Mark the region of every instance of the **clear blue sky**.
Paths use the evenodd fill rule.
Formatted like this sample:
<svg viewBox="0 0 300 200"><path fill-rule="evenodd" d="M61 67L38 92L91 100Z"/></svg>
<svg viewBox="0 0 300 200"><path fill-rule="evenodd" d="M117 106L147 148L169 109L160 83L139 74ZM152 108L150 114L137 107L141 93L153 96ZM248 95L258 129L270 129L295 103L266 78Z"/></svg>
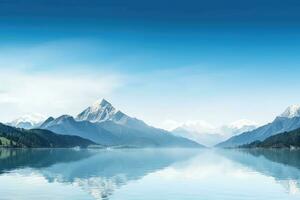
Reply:
<svg viewBox="0 0 300 200"><path fill-rule="evenodd" d="M216 0L204 1L200 0L170 1L155 0L151 1L129 0L91 1L77 0L72 1L44 0L12 0L0 2L0 91L1 121L6 121L23 114L31 112L38 112L44 115L75 114L96 99L105 97L117 107L128 113L154 125L163 127L162 123L166 120L184 121L189 120L204 120L217 125L227 123L243 118L263 123L270 121L286 107L291 104L300 103L299 85L300 58L300 2L295 0L254 0L250 1L230 0Z"/></svg>

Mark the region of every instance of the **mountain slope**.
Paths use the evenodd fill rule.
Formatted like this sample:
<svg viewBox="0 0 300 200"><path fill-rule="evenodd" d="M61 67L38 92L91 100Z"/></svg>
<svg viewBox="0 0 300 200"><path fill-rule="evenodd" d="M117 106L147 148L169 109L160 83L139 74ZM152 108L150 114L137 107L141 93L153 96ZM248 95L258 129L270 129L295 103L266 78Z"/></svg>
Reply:
<svg viewBox="0 0 300 200"><path fill-rule="evenodd" d="M78 137L77 136L59 135L47 130L35 129L30 130L20 129L8 126L0 123L0 136L1 146L12 147L16 147L39 148L67 148L79 146L82 147L86 147L95 143L89 140Z"/></svg>
<svg viewBox="0 0 300 200"><path fill-rule="evenodd" d="M216 146L221 147L236 147L242 145L251 143L258 140L258 141L262 141L269 137L283 132L290 131L291 131L300 127L300 108L299 106L299 111L295 109L297 107L295 106L289 106L284 112L284 113L277 117L275 119L273 122L260 127L252 131L242 133L242 134L233 137L224 142L221 143Z"/></svg>
<svg viewBox="0 0 300 200"><path fill-rule="evenodd" d="M108 131L104 129L96 123L92 123L88 121L76 121L72 116L64 115L55 119L51 117L46 120L40 127L41 129L45 129L50 130L58 134L62 134L79 136L80 137L89 139L97 143L99 143L103 145L118 145L119 138L115 136Z"/></svg>
<svg viewBox="0 0 300 200"><path fill-rule="evenodd" d="M123 145L143 146L148 147L146 146L153 147L205 147L197 143L188 139L181 137L177 137L166 131L149 126L139 127L131 126L133 127L121 125L110 121L106 121L98 125L114 134L115 136L119 137L122 144Z"/></svg>
<svg viewBox="0 0 300 200"><path fill-rule="evenodd" d="M86 138L101 144L110 145L122 145L140 147L176 147L174 146L183 147L204 147L193 141L183 138L174 136L166 131L149 126L142 121L128 116L122 112L115 109L110 103L105 100L97 102L80 113L75 119L71 116L62 116L56 119L50 118L43 123L40 128L47 129L60 134L64 134L75 135Z"/></svg>
<svg viewBox="0 0 300 200"><path fill-rule="evenodd" d="M247 148L281 148L300 147L300 129L298 129L288 132L281 133L270 137L261 142L262 141L256 141L250 144L242 146L242 147Z"/></svg>

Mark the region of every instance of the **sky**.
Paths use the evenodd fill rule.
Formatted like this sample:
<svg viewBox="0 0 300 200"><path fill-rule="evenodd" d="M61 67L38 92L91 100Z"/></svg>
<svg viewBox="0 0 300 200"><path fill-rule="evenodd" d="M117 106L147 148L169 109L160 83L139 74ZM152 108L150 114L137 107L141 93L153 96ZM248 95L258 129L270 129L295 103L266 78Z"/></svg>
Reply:
<svg viewBox="0 0 300 200"><path fill-rule="evenodd" d="M129 0L125 1L117 0L75 0L71 1L57 0L0 0L0 122L6 122L28 113L39 113L47 117L52 116L57 117L63 114L75 115L98 99L105 98L117 108L154 126L164 128L185 122L202 121L217 127L241 119L253 120L259 124L270 122L289 105L300 103L299 85L300 61L300 2L296 0L254 0L250 1L230 0L204 0L166 1L157 0L147 1Z"/></svg>

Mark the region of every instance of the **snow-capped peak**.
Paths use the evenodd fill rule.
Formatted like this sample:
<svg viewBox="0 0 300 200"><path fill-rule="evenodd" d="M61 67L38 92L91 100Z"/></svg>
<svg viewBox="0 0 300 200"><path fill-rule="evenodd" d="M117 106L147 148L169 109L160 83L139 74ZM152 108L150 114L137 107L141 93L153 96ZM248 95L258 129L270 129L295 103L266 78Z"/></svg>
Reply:
<svg viewBox="0 0 300 200"><path fill-rule="evenodd" d="M24 115L12 121L15 123L27 122L33 124L39 123L43 121L44 119L45 121L45 117L39 114L28 114Z"/></svg>
<svg viewBox="0 0 300 200"><path fill-rule="evenodd" d="M258 126L259 125L255 122L250 120L245 119L241 119L236 121L235 121L227 125L222 126L220 129L222 134L225 135L231 136L239 134L245 132L251 131L257 128Z"/></svg>
<svg viewBox="0 0 300 200"><path fill-rule="evenodd" d="M105 107L112 107L112 106L107 100L103 99L101 100L96 100L98 101L94 102L92 106L90 106L91 110L93 111L97 111L102 108Z"/></svg>
<svg viewBox="0 0 300 200"><path fill-rule="evenodd" d="M212 125L205 121L201 120L196 120L192 121L188 121L182 124L181 124L180 128L182 128L186 130L201 133L201 132L210 133L214 133L216 132L216 128Z"/></svg>
<svg viewBox="0 0 300 200"><path fill-rule="evenodd" d="M300 117L300 106L299 104L297 105L292 105L287 108L279 117L292 118L296 117Z"/></svg>
<svg viewBox="0 0 300 200"><path fill-rule="evenodd" d="M102 122L110 119L114 116L117 111L107 100L103 99L97 101L78 115L76 118L76 120L81 121L100 122Z"/></svg>
<svg viewBox="0 0 300 200"><path fill-rule="evenodd" d="M9 125L21 128L32 128L37 126L43 122L46 118L42 115L38 114L26 114L16 119L11 122L7 123Z"/></svg>
<svg viewBox="0 0 300 200"><path fill-rule="evenodd" d="M247 126L257 126L257 123L253 121L245 119L241 119L239 120L238 120L229 124L228 127L234 129L241 129Z"/></svg>

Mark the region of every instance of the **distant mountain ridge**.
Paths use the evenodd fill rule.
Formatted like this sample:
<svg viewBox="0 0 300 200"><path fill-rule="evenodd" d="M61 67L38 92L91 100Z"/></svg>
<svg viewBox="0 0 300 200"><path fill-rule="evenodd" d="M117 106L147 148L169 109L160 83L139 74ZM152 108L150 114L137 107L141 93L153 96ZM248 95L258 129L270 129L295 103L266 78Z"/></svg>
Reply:
<svg viewBox="0 0 300 200"><path fill-rule="evenodd" d="M51 117L46 120L39 128L50 130L56 133L62 134L75 135L92 140L97 143L105 145L121 145L139 147L203 147L203 146L195 142L185 138L173 136L172 134L164 130L155 128L148 125L139 119L133 118L114 108L107 100L103 99L102 101L98 101L77 115L76 118L67 115L63 115L55 119Z"/></svg>
<svg viewBox="0 0 300 200"><path fill-rule="evenodd" d="M192 140L202 144L209 147L214 145L218 142L222 141L227 138L225 138L220 134L216 133L210 134L212 133L201 133L185 129L181 127L178 127L172 131L172 135L173 134L176 136L184 137Z"/></svg>
<svg viewBox="0 0 300 200"><path fill-rule="evenodd" d="M282 114L277 117L276 117L274 121L270 123L260 127L252 131L242 133L242 134L233 137L217 145L219 147L237 147L241 145L248 144L249 144L255 141L262 141L269 137L280 133L294 130L300 127L300 106L294 105L292 105L287 108Z"/></svg>
<svg viewBox="0 0 300 200"><path fill-rule="evenodd" d="M171 131L175 135L183 137L188 138L204 145L209 146L213 146L217 144L222 141L226 140L231 137L238 134L248 131L254 130L257 126L255 122L248 120L243 119L232 122L228 125L224 125L219 127L215 127L205 122L201 121L192 121L188 123L184 123L180 126Z"/></svg>
<svg viewBox="0 0 300 200"><path fill-rule="evenodd" d="M38 127L45 121L45 117L39 114L26 114L10 122L6 123L7 125L12 126L19 128L30 129Z"/></svg>
<svg viewBox="0 0 300 200"><path fill-rule="evenodd" d="M82 138L77 136L62 135L56 134L48 130L34 129L29 130L21 129L5 125L0 123L0 147L18 147L27 148L62 148L83 147L87 147L90 145L95 145L95 143L87 139Z"/></svg>
<svg viewBox="0 0 300 200"><path fill-rule="evenodd" d="M232 124L222 126L221 130L222 132L223 133L227 135L232 135L232 136L245 132L251 131L257 128L258 126L259 125L255 122L250 120L242 119L231 123Z"/></svg>

